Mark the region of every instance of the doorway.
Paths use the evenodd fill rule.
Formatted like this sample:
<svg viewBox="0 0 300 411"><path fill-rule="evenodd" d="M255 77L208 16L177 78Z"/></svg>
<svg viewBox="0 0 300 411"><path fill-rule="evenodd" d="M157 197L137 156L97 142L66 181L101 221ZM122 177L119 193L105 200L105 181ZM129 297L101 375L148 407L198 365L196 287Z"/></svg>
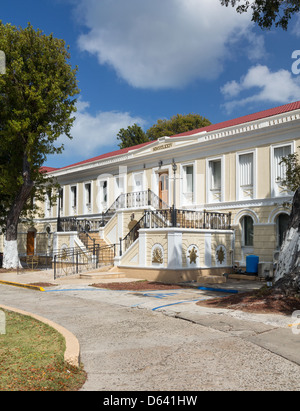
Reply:
<svg viewBox="0 0 300 411"><path fill-rule="evenodd" d="M35 232L33 231L29 231L27 234L27 255L34 255L35 247Z"/></svg>
<svg viewBox="0 0 300 411"><path fill-rule="evenodd" d="M167 204L168 204L169 190L169 176L168 171L166 171L159 174L159 198L164 202ZM160 201L160 208L162 208L162 205Z"/></svg>

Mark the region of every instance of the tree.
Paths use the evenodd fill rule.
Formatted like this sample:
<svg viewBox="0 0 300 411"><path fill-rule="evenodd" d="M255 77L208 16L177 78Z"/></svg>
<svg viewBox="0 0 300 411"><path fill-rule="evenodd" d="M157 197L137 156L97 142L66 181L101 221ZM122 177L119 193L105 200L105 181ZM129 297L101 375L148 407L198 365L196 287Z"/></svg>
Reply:
<svg viewBox="0 0 300 411"><path fill-rule="evenodd" d="M33 195L38 198L44 194L55 182L48 179L45 174L41 172L41 168L48 154L62 153L63 146L55 147L55 142L62 133L71 138L70 132L74 119L71 114L76 111L76 100L74 96L79 93L76 77L77 68L73 69L69 63L70 55L64 41L44 34L39 30L35 31L29 23L25 29L8 24L4 25L0 20L0 48L6 55L6 67L5 74L0 75L0 187L1 200L0 213L5 224L4 229L5 235L3 268L15 268L20 264L18 256L17 243L17 232L20 218L34 209L32 199Z"/></svg>
<svg viewBox="0 0 300 411"><path fill-rule="evenodd" d="M292 153L294 154L289 154L289 155L282 158L280 164L283 164L285 167L285 177L281 182L281 184L287 188L292 192L295 192L300 186L300 168L299 157L298 153Z"/></svg>
<svg viewBox="0 0 300 411"><path fill-rule="evenodd" d="M300 12L300 0L256 0L251 2L247 0L243 0L240 5L241 0L220 0L222 5L236 7L236 12L242 13L247 12L250 7L252 10L252 20L256 23L262 28L270 29L275 23L275 27L280 27L285 30L287 30L289 21L293 14Z"/></svg>
<svg viewBox="0 0 300 411"><path fill-rule="evenodd" d="M130 126L126 129L122 128L117 135L117 139L122 141L119 145L121 149L141 144L146 142L149 141L145 133L142 129L141 127L136 124L132 125L134 126Z"/></svg>
<svg viewBox="0 0 300 411"><path fill-rule="evenodd" d="M178 114L174 116L169 120L164 119L162 120L158 120L156 124L149 128L146 133L150 141L156 140L160 137L165 136L170 136L201 128L210 125L211 123L209 120L197 114L189 113L191 114L184 115Z"/></svg>
<svg viewBox="0 0 300 411"><path fill-rule="evenodd" d="M129 126L126 130L122 128L118 134L118 138L121 142L118 147L122 148L131 147L149 141L154 141L163 136L170 136L201 128L210 125L210 121L198 114L192 114L184 115L178 114L170 119L160 119L151 127L145 132L140 127L135 124L133 126Z"/></svg>
<svg viewBox="0 0 300 411"><path fill-rule="evenodd" d="M281 163L279 164L284 164L286 169L285 177L281 182L282 185L287 187L290 191L294 192L291 211L288 226L284 236L284 240L281 247L275 273L275 280L274 289L285 293L286 295L291 294L298 294L300 291L300 168L299 157L297 153L294 153L282 158Z"/></svg>

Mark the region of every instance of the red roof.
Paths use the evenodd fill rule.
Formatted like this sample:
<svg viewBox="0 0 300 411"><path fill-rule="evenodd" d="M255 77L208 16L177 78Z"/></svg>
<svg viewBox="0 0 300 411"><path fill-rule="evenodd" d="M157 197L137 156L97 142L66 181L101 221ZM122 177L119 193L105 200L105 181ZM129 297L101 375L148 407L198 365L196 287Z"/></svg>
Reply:
<svg viewBox="0 0 300 411"><path fill-rule="evenodd" d="M294 102L270 109L247 115L234 119L214 124L201 128L178 134L171 136L172 137L188 136L202 132L209 132L223 129L229 127L238 125L269 117L299 109L300 109L300 101L296 101L298 102ZM50 172L55 170L59 170L80 165L124 154L128 153L129 151L138 149L153 143L153 141L145 143L107 153L76 163L57 169L49 167L42 167L46 172Z"/></svg>
<svg viewBox="0 0 300 411"><path fill-rule="evenodd" d="M40 172L44 172L46 173L57 170L57 168L43 166L43 167L40 168Z"/></svg>
<svg viewBox="0 0 300 411"><path fill-rule="evenodd" d="M270 109L251 114L234 119L233 120L229 120L201 128L199 129L193 130L172 136L172 137L183 136L187 136L199 133L204 131L209 132L214 131L233 126L254 121L260 119L269 117L295 110L300 109L300 101L296 101L298 102L291 103Z"/></svg>
<svg viewBox="0 0 300 411"><path fill-rule="evenodd" d="M60 168L59 169L59 170L84 164L100 160L107 158L125 154L132 150L135 150L144 146L148 145L152 143L152 141L144 143L138 145L118 150L100 155L89 159L85 160Z"/></svg>

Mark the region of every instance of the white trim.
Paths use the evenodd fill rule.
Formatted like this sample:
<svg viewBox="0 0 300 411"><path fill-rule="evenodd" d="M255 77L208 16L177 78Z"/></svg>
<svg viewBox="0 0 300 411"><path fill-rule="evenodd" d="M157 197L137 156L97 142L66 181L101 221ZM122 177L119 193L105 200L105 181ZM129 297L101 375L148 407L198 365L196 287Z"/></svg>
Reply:
<svg viewBox="0 0 300 411"><path fill-rule="evenodd" d="M289 215L291 210L289 211L285 208L282 206L278 206L277 208L271 211L269 216L268 219L268 223L271 224L276 224L276 220L279 214L284 214L282 213Z"/></svg>
<svg viewBox="0 0 300 411"><path fill-rule="evenodd" d="M206 158L206 202L209 204L216 204L224 202L225 192L225 154L221 154L223 155L212 157ZM215 200L215 201L212 200L211 185L211 176L212 178L210 163L216 161L221 161L221 180L220 195L220 199L219 201Z"/></svg>
<svg viewBox="0 0 300 411"><path fill-rule="evenodd" d="M74 183L76 184L70 184L69 187L69 214L70 216L74 216L77 215L78 209L79 190L79 186L78 188L79 183ZM72 187L76 187L76 202L75 206L73 206L72 191Z"/></svg>
<svg viewBox="0 0 300 411"><path fill-rule="evenodd" d="M188 161L181 163L180 164L180 199L179 203L181 207L186 206L192 206L196 203L197 193L197 180L196 182L197 176L196 169L197 165L197 161L195 160L193 161ZM185 175L184 168L188 166L192 166L193 168L193 189L192 193L193 199L192 197L192 202L188 202L185 197L185 193L183 192L184 186L184 179Z"/></svg>
<svg viewBox="0 0 300 411"><path fill-rule="evenodd" d="M288 190L283 191L282 195L279 194L278 190L279 184L275 182L274 161L274 152L276 148L287 147L285 146L290 146L291 150L291 154L295 153L295 147L296 143L295 140L291 141L283 142L279 143L270 145L270 181L271 197L279 197L286 196L289 194Z"/></svg>
<svg viewBox="0 0 300 411"><path fill-rule="evenodd" d="M241 201L245 200L245 201L258 198L257 197L257 148L254 149L241 151L236 152L236 199L237 201ZM246 154L253 154L253 162L252 166L253 170L252 180L253 178L252 187L252 198L244 198L241 196L240 177L240 156L244 155L248 155Z"/></svg>
<svg viewBox="0 0 300 411"><path fill-rule="evenodd" d="M97 177L96 187L97 185L97 195L96 200L98 211L97 209L98 213L100 213L105 212L111 204L110 193L109 186L110 188L110 179L112 175L108 173L104 173ZM103 190L103 186L101 189L101 184L105 182L106 181L107 182L106 191L106 201L104 201Z"/></svg>
<svg viewBox="0 0 300 411"><path fill-rule="evenodd" d="M53 208L51 204L52 189L50 188L51 189L47 189L44 197L44 212L45 218L51 218L53 214ZM50 190L50 198L49 195L49 191Z"/></svg>
<svg viewBox="0 0 300 411"><path fill-rule="evenodd" d="M83 182L83 197L82 201L83 209L83 213L84 215L88 215L93 213L93 187L92 180L88 180ZM88 211L88 205L86 202L86 185L89 184L90 184L90 198L91 200L89 205L90 209Z"/></svg>
<svg viewBox="0 0 300 411"><path fill-rule="evenodd" d="M170 165L163 165L160 167L154 167L152 168L151 181L151 189L158 197L159 195L159 174L164 172L168 172L168 204L170 207L171 201L172 198L173 200L173 186L171 183L173 176L172 166ZM171 186L172 188L172 194L171 191Z"/></svg>
<svg viewBox="0 0 300 411"><path fill-rule="evenodd" d="M61 186L58 191L57 202L57 218L59 214L61 216L59 217L64 217L66 213L65 212L65 203L66 205L65 187L67 186L63 185L65 186ZM60 194L60 190L62 190L62 200L60 210L59 209L59 205L60 201L59 198Z"/></svg>
<svg viewBox="0 0 300 411"><path fill-rule="evenodd" d="M172 231L168 231L168 262L167 267L170 268L181 268L182 266L182 232L177 230Z"/></svg>
<svg viewBox="0 0 300 411"><path fill-rule="evenodd" d="M240 222L240 221L244 216L248 216L252 217L253 221L253 224L259 224L259 217L255 211L251 209L244 209L237 213L232 224L233 226L237 226Z"/></svg>
<svg viewBox="0 0 300 411"><path fill-rule="evenodd" d="M131 192L137 192L142 191L144 190L145 182L145 170L140 170L142 171L133 172L132 175L132 188ZM141 186L139 189L136 183L135 177L139 175L141 175Z"/></svg>

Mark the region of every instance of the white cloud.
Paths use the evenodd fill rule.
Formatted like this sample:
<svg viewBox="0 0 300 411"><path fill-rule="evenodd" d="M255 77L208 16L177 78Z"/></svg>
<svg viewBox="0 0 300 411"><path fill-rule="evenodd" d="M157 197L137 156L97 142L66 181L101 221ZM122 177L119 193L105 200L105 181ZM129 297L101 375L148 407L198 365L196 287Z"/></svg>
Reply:
<svg viewBox="0 0 300 411"><path fill-rule="evenodd" d="M77 14L88 29L87 33L80 36L79 45L82 51L87 51L97 56L100 64L107 64L113 67L119 76L133 86L140 88L177 88L182 87L196 79L214 79L222 72L224 60L230 56L230 43L238 43L245 40L247 45L261 54L263 46L262 37L258 38L251 32L253 25L249 14L238 14L233 7L222 7L219 0L151 0L147 1L135 0L79 0ZM256 58L254 53L250 58Z"/></svg>
<svg viewBox="0 0 300 411"><path fill-rule="evenodd" d="M87 110L89 107L89 103L80 100L77 104L77 111L75 115L76 118L71 131L72 141L65 136L61 136L58 142L60 144L64 144L65 149L63 153L64 158L80 156L86 159L89 157L99 155L104 152L105 148L113 146L118 144L117 135L121 128L126 128L136 123L142 127L146 123L142 118L132 116L127 112L110 111L104 112L99 112L94 115L90 114Z"/></svg>
<svg viewBox="0 0 300 411"><path fill-rule="evenodd" d="M291 32L298 37L300 37L300 14L296 15L295 16L295 22L293 27L292 28Z"/></svg>
<svg viewBox="0 0 300 411"><path fill-rule="evenodd" d="M250 68L245 76L242 77L239 82L234 80L225 84L220 90L228 101L224 105L229 114L235 107L255 102L269 102L283 104L298 100L300 99L300 78L292 75L290 71L282 69L275 72L270 71L268 67L264 65L258 65ZM243 93L247 93L247 96L236 98Z"/></svg>

